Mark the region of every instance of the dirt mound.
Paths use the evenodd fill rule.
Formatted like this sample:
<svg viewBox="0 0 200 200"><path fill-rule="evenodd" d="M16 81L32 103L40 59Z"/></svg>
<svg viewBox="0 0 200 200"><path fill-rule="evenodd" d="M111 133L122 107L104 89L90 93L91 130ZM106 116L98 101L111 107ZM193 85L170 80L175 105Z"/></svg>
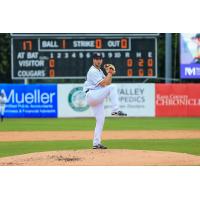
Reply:
<svg viewBox="0 0 200 200"><path fill-rule="evenodd" d="M130 150L77 150L73 151L71 150L69 151L57 151L36 153L14 156L4 158L0 158L0 166L145 166L143 165L152 166L157 166L186 165L200 165L200 156L196 156L184 153L165 152L157 151Z"/></svg>

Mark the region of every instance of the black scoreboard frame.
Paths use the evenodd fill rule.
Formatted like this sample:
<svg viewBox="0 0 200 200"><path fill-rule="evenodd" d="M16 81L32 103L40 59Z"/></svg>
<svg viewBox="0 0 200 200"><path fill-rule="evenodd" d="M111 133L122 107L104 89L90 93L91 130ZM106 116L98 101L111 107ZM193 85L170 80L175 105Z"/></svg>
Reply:
<svg viewBox="0 0 200 200"><path fill-rule="evenodd" d="M155 41L155 75L153 76L117 76L117 75L112 78L117 79L143 79L150 78L154 79L157 78L158 72L158 44L157 39L159 35L158 33L144 33L146 34L140 33L65 33L48 33L50 34L42 33L37 33L33 34L29 33L25 34L26 33L14 33L12 34L11 35L11 75L12 79L16 80L31 79L85 79L86 75L84 76L59 76L52 77L48 76L44 77L20 77L14 76L14 49L13 40L16 39L37 39L38 41L38 53L39 51L39 41L42 39L49 38L58 39L62 38L63 39L68 39L72 38L77 37L77 39L89 37L96 38L102 37L105 39L109 39L110 37L118 39L124 38L126 37L130 39L154 39ZM115 49L108 50L102 49L87 49L86 53L87 52L104 52L115 51L119 51L119 49L115 50ZM61 50L61 49L56 51L54 48L53 52L76 52L81 51L78 49L74 50L65 50L67 49ZM41 50L46 52L50 52L53 50ZM127 52L127 49L123 50Z"/></svg>

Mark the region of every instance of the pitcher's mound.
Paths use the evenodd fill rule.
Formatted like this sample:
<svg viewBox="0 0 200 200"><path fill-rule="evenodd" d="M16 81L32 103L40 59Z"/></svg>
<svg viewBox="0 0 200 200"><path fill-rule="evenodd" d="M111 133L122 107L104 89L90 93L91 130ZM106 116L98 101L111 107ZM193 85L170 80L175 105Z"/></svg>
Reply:
<svg viewBox="0 0 200 200"><path fill-rule="evenodd" d="M48 152L34 153L22 155L3 158L0 159L0 165L3 166L48 166L145 166L143 165L151 166L158 165L162 166L177 165L200 165L200 156L196 156L184 153L165 152L157 151L130 150L71 150L69 151L58 151Z"/></svg>

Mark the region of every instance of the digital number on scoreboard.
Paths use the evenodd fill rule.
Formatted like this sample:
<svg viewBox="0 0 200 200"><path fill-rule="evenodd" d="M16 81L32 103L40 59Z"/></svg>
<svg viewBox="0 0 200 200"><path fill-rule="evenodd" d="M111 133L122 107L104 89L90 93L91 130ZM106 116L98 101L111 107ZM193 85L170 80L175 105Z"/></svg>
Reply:
<svg viewBox="0 0 200 200"><path fill-rule="evenodd" d="M94 52L101 52L103 57L103 63L110 63L116 66L117 72L115 78L157 78L157 36L146 35L122 34L77 34L79 35L62 34L12 34L11 44L12 66L12 79L22 79L26 78L31 79L74 79L74 78L78 79L85 78L88 70L92 64L92 56Z"/></svg>

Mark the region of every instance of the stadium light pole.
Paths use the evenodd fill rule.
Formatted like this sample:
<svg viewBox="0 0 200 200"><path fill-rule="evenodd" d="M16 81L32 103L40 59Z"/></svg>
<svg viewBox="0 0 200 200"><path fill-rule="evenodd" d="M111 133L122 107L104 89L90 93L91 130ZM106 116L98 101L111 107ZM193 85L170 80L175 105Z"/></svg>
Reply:
<svg viewBox="0 0 200 200"><path fill-rule="evenodd" d="M171 83L172 81L172 34L170 33L166 33L165 36L165 83Z"/></svg>

